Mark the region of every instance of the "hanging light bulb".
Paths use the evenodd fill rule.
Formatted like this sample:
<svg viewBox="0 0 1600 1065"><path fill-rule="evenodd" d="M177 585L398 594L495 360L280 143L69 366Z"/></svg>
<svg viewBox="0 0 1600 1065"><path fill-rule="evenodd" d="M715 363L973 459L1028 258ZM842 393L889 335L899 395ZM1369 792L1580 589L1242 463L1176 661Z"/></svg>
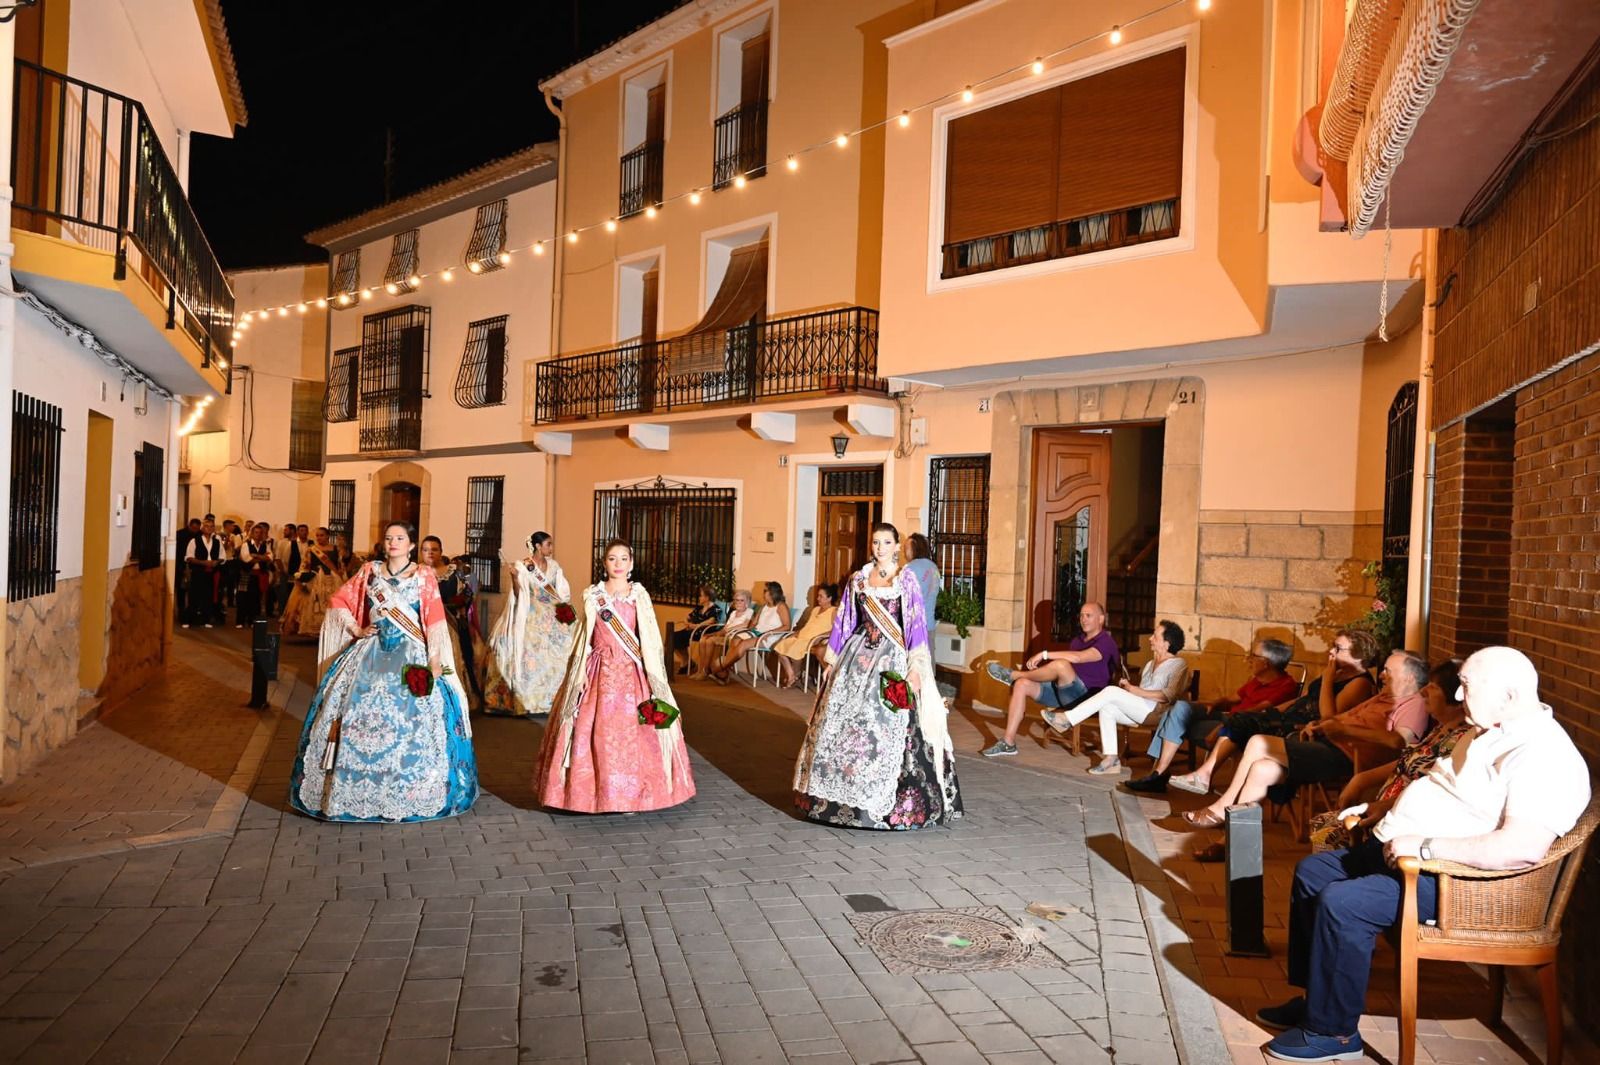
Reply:
<svg viewBox="0 0 1600 1065"><path fill-rule="evenodd" d="M499 254L498 259L499 263L503 266L509 265L511 261L511 255L509 251L503 251Z"/></svg>
<svg viewBox="0 0 1600 1065"><path fill-rule="evenodd" d="M384 286L385 290L391 295L397 295L399 291L399 288L397 284L393 282L389 282Z"/></svg>
<svg viewBox="0 0 1600 1065"><path fill-rule="evenodd" d="M701 194L698 190L690 192L688 198L691 205L698 205L701 201Z"/></svg>
<svg viewBox="0 0 1600 1065"><path fill-rule="evenodd" d="M533 252L535 256L542 256L545 252L545 242L541 240L533 245Z"/></svg>
<svg viewBox="0 0 1600 1065"><path fill-rule="evenodd" d="M364 300L370 300L373 296L373 290L369 288L365 288L361 290L361 298Z"/></svg>
<svg viewBox="0 0 1600 1065"><path fill-rule="evenodd" d="M901 128L909 127L911 119L909 110L903 110L898 118L898 123Z"/></svg>
<svg viewBox="0 0 1600 1065"><path fill-rule="evenodd" d="M481 261L474 261L468 264L469 271L474 274L481 274L484 268Z"/></svg>
<svg viewBox="0 0 1600 1065"><path fill-rule="evenodd" d="M961 98L964 103L970 103L974 98L974 91L970 85L965 88L961 94Z"/></svg>
<svg viewBox="0 0 1600 1065"><path fill-rule="evenodd" d="M449 282L453 280L453 269L447 268L441 272L441 280L445 282Z"/></svg>
<svg viewBox="0 0 1600 1065"><path fill-rule="evenodd" d="M279 317L287 317L289 312L287 306L283 306L278 309Z"/></svg>
<svg viewBox="0 0 1600 1065"><path fill-rule="evenodd" d="M744 188L747 182L745 175L739 174L734 177L733 182L734 187L740 189Z"/></svg>
<svg viewBox="0 0 1600 1065"><path fill-rule="evenodd" d="M647 218L654 218L657 214L657 208L653 205L647 205L645 209L644 213Z"/></svg>
<svg viewBox="0 0 1600 1065"><path fill-rule="evenodd" d="M615 219L607 219L605 223L605 228L607 232L615 232L617 228L617 223Z"/></svg>
<svg viewBox="0 0 1600 1065"><path fill-rule="evenodd" d="M325 298L319 298L316 302L317 309L325 309L328 305L328 300Z"/></svg>
<svg viewBox="0 0 1600 1065"><path fill-rule="evenodd" d="M1202 12L1208 11L1211 7L1211 0L1197 0L1197 8Z"/></svg>
<svg viewBox="0 0 1600 1065"><path fill-rule="evenodd" d="M848 136L844 133L840 132L835 139L835 142L838 147L843 148L847 147L849 143Z"/></svg>
<svg viewBox="0 0 1600 1065"><path fill-rule="evenodd" d="M1045 66L1043 59L1040 57L1035 59L1031 66L1031 70L1034 75L1039 75L1044 72Z"/></svg>
<svg viewBox="0 0 1600 1065"><path fill-rule="evenodd" d="M575 244L578 240L578 234L577 230L570 230L567 235L567 240L569 244Z"/></svg>
<svg viewBox="0 0 1600 1065"><path fill-rule="evenodd" d="M350 296L346 293L341 293L338 298L338 301L341 306L348 306L350 303Z"/></svg>
<svg viewBox="0 0 1600 1065"><path fill-rule="evenodd" d="M308 305L305 303L300 303L297 308L298 313L302 315L306 313L308 309Z"/></svg>
<svg viewBox="0 0 1600 1065"><path fill-rule="evenodd" d="M798 158L792 154L787 157L786 163L787 169L792 172L797 171L799 167Z"/></svg>
<svg viewBox="0 0 1600 1065"><path fill-rule="evenodd" d="M1110 33L1109 38L1111 45L1120 45L1123 39L1123 35L1120 26L1114 26Z"/></svg>

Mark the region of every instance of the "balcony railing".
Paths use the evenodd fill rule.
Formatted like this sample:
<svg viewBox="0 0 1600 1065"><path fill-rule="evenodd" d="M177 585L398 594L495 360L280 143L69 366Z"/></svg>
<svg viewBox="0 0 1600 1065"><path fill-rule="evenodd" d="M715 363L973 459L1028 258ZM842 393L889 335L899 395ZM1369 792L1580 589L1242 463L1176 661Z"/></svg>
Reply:
<svg viewBox="0 0 1600 1065"><path fill-rule="evenodd" d="M662 199L664 146L661 141L645 143L623 155L620 161L620 178L619 217L628 217L644 211L646 207L659 205Z"/></svg>
<svg viewBox="0 0 1600 1065"><path fill-rule="evenodd" d="M1030 263L1069 257L1176 237L1179 231L1179 201L1171 199L1125 209L1052 222L1033 227L942 245L942 277L949 278L997 270Z"/></svg>
<svg viewBox="0 0 1600 1065"><path fill-rule="evenodd" d="M544 424L678 409L759 403L783 397L834 392L884 392L887 384L877 376L878 311L860 307L850 307L798 316L759 321L722 332L690 335L549 360L537 366L535 421Z"/></svg>
<svg viewBox="0 0 1600 1065"><path fill-rule="evenodd" d="M715 124L715 150L713 174L713 188L720 189L732 183L737 176L755 177L765 173L767 158L767 133L768 101L763 99L744 102L718 118Z"/></svg>
<svg viewBox="0 0 1600 1065"><path fill-rule="evenodd" d="M115 252L115 278L124 279L132 257L138 272L166 297L169 328L183 327L201 348L207 367L230 350L235 306L232 291L140 102L22 60L15 63L12 126L12 202L18 228ZM231 389L231 370L222 375Z"/></svg>

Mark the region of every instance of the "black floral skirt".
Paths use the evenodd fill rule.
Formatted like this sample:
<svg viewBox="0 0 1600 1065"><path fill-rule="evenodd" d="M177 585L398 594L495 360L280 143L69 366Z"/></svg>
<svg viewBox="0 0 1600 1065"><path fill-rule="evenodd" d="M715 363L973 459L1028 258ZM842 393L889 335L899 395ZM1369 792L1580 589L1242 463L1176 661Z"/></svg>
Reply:
<svg viewBox="0 0 1600 1065"><path fill-rule="evenodd" d="M878 819L866 810L800 792L795 793L796 807L805 818L827 824L877 830L913 830L936 824L946 824L962 815L963 805L952 756L946 755L943 787L935 766L936 753L922 734L916 709L908 710L906 738L893 807L883 819Z"/></svg>

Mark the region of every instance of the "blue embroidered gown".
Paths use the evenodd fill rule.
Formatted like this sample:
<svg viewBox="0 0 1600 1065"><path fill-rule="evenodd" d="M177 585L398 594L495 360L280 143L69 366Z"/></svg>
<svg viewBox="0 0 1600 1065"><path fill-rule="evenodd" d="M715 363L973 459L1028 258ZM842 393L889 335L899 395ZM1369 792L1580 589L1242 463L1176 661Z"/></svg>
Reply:
<svg viewBox="0 0 1600 1065"><path fill-rule="evenodd" d="M426 646L393 620L375 611L370 587L367 594L369 616L376 616L377 635L352 641L331 662L308 709L291 782L291 806L309 816L334 821L409 822L451 817L469 810L478 795L477 769L460 688L453 677L440 677L427 697L412 696L403 679L404 666L429 662ZM403 578L376 577L388 585L394 608L407 611L419 631L425 576L418 570ZM331 770L324 769L330 735L336 735ZM370 579L365 566L351 583ZM330 624L342 622L330 611Z"/></svg>

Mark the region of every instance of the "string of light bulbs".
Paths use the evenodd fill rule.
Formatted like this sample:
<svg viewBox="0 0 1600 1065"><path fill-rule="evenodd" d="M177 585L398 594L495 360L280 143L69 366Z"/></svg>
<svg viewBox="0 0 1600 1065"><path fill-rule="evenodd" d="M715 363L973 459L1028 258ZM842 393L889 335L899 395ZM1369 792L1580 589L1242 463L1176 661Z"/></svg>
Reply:
<svg viewBox="0 0 1600 1065"><path fill-rule="evenodd" d="M912 116L956 99L970 104L980 89L1022 73L1040 77L1052 62L1071 52L1102 40L1114 48L1125 42L1125 30L1175 9L1190 6L1203 13L1211 10L1214 0L1169 0L1157 7L1020 63L873 122L796 149L784 155L784 168L791 173L799 171L801 158L829 148L845 149L864 135L893 125L903 129L911 126ZM567 228L563 235L540 239L522 246L501 249L494 257L454 264L437 270L415 272L402 281L391 281L323 298L260 308L242 313L232 335L236 345L254 321L327 309L330 304L344 307L372 301L381 294L396 296L415 291L424 281L435 277L448 284L463 270L470 275L482 274L491 260L508 267L520 253L543 257L558 240L576 245L583 234L597 230L616 232L625 217L614 216ZM714 185L701 185L658 199L638 213L645 219L653 219L669 205L684 202L693 207L701 203L708 192L721 191ZM729 184L735 189L743 189L748 182L748 174L736 174Z"/></svg>

